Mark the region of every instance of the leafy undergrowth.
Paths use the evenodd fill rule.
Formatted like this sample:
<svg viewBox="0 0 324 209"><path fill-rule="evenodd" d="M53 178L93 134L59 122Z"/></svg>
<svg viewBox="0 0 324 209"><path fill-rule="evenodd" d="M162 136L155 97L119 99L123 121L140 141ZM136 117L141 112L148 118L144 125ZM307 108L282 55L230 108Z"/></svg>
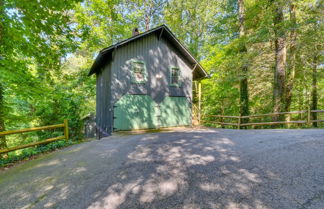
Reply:
<svg viewBox="0 0 324 209"><path fill-rule="evenodd" d="M7 158L1 158L0 161L0 168L6 167L10 167L20 162L29 160L34 159L42 155L71 145L80 143L85 141L67 141L63 140L65 141L58 141L54 142L44 145L40 145L36 147L28 148L21 150L18 152L13 152L9 153Z"/></svg>

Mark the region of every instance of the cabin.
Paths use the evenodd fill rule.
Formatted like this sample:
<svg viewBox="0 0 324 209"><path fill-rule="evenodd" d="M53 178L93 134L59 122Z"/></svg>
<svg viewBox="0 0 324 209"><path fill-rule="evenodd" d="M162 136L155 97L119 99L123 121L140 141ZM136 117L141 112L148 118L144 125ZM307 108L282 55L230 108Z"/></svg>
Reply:
<svg viewBox="0 0 324 209"><path fill-rule="evenodd" d="M131 38L122 41L101 50L90 69L89 76L96 74L96 122L97 136L100 138L111 134L112 132L119 131L139 129L153 129L166 127L185 126L190 126L192 122L192 96L193 80L200 80L208 76L206 72L200 64L180 42L165 24L140 34L136 28Z"/></svg>

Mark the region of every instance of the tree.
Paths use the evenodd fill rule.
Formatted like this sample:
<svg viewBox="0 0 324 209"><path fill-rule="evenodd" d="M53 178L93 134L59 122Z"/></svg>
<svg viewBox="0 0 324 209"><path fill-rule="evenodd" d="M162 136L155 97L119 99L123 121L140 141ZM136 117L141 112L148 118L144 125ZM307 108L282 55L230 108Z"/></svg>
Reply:
<svg viewBox="0 0 324 209"><path fill-rule="evenodd" d="M73 31L70 22L70 9L74 7L76 1L69 1L64 4L59 4L53 0L28 1L8 0L0 0L0 7L0 72L0 131L6 129L12 129L33 123L36 119L33 115L35 104L44 99L38 94L47 88L44 87L51 82L51 73L55 72L59 69L62 59L67 53L71 53L75 49ZM6 138L1 137L0 146L6 148Z"/></svg>
<svg viewBox="0 0 324 209"><path fill-rule="evenodd" d="M152 24L153 23L158 25L159 19L161 19L162 11L163 8L166 4L168 0L143 0L145 25L145 30L149 30Z"/></svg>
<svg viewBox="0 0 324 209"><path fill-rule="evenodd" d="M289 10L290 16L290 26L291 30L290 35L289 59L289 64L287 70L287 78L285 90L285 111L288 112L290 111L290 108L292 100L292 94L296 71L296 54L297 34L297 28L296 9L296 5L294 2L290 2L290 12ZM288 115L288 121L290 121L290 115Z"/></svg>
<svg viewBox="0 0 324 209"><path fill-rule="evenodd" d="M300 2L299 7L299 11L301 14L297 17L299 21L299 29L298 42L299 46L297 49L297 57L296 64L299 73L296 74L297 78L301 81L300 85L303 85L303 88L307 95L303 97L303 105L305 109L309 108L313 110L318 109L322 109L324 104L322 94L317 92L321 92L324 88L321 84L324 78L322 70L323 56L322 54L323 50L323 44L322 40L323 30L323 24L320 23L323 18L321 5L318 1L314 1L310 3ZM317 113L311 113L311 120L317 120ZM314 121L313 126L315 127L319 124ZM298 90L293 93L298 94Z"/></svg>
<svg viewBox="0 0 324 209"><path fill-rule="evenodd" d="M248 83L248 63L244 62L243 63L243 64L240 68L240 74L239 72L240 80L240 115L244 116L249 115L249 104ZM244 38L245 34L245 13L244 0L238 0L239 26L239 35L242 40L240 52L243 56L247 53L247 49L246 47ZM244 123L248 122L248 118L243 121Z"/></svg>
<svg viewBox="0 0 324 209"><path fill-rule="evenodd" d="M275 38L274 37L275 47L275 61L274 74L273 107L273 112L281 112L284 102L284 95L286 76L286 34L285 29L283 26L284 19L283 8L284 5L281 0L279 1L275 0L271 0L273 8L273 18ZM280 118L276 115L273 119L277 120Z"/></svg>
<svg viewBox="0 0 324 209"><path fill-rule="evenodd" d="M188 48L191 53L199 60L206 57L202 52L205 45L215 34L211 34L211 29L217 20L215 13L217 11L217 7L219 3L215 0L208 1L206 0L170 0L166 6L163 13L165 22L177 36Z"/></svg>
<svg viewBox="0 0 324 209"><path fill-rule="evenodd" d="M0 82L0 132L3 131L5 131L4 116L4 106L3 102L4 104L3 95L4 95L3 88ZM0 149L2 149L7 148L7 144L5 136L0 136Z"/></svg>
<svg viewBox="0 0 324 209"><path fill-rule="evenodd" d="M309 52L310 56L311 79L311 83L310 108L312 110L317 110L318 108L319 95L318 92L318 78L323 80L323 73L317 71L324 69L321 65L323 62L323 44L320 37L321 37L324 25L320 24L321 20L321 7L320 3L315 3L317 4L312 5L310 9L310 15L309 19L313 20L312 23L308 29L307 43L310 50ZM317 114L315 111L311 116L311 120L317 120ZM313 121L313 127L318 127L318 123Z"/></svg>
<svg viewBox="0 0 324 209"><path fill-rule="evenodd" d="M4 27L4 4L3 0L0 0L0 61L2 61L4 58L4 54L5 52L3 47L4 45L4 34L5 36ZM1 80L0 81L0 132L5 131L4 115L5 113L4 108L4 89ZM7 144L5 136L0 136L0 149L2 149L7 148ZM1 62L0 67L2 68L2 64L3 65ZM1 159L1 155L0 157Z"/></svg>
<svg viewBox="0 0 324 209"><path fill-rule="evenodd" d="M311 104L310 109L313 110L317 110L318 97L317 94L317 74L318 58L317 56L319 55L315 55L313 59L312 76L312 80L311 97ZM315 112L313 113L312 114L312 120L317 120L317 113ZM313 126L315 127L319 126L317 124L317 122L313 122Z"/></svg>
<svg viewBox="0 0 324 209"><path fill-rule="evenodd" d="M322 45L320 39L322 35L320 7L318 1L313 0L307 1L271 1L267 0L253 1L244 1L244 38L239 34L240 22L236 19L240 1L236 0L216 5L214 21L207 23L215 25L204 40L208 43L198 50L203 51L205 58L202 63L212 75L212 81L204 81L204 92L206 96L203 102L206 114L221 113L225 104L224 114L238 114L237 108L241 102L236 100L236 95L240 100L242 79L241 72L243 64L248 64L248 74L249 106L250 112L257 114L275 111L306 110L311 99L314 56L317 55L318 61L317 67L321 66L321 53ZM316 76L317 92L321 92L323 88L321 84L323 78L321 71L317 70ZM323 107L323 94L317 93L319 106ZM212 92L216 93L218 98L212 97ZM243 53L244 43L247 50ZM234 91L237 87L239 92Z"/></svg>

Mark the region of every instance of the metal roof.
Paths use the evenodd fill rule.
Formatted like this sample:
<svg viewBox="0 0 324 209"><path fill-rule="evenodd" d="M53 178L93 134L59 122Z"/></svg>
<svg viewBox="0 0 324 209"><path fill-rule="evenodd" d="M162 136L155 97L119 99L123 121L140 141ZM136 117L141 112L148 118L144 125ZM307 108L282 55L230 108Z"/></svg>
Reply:
<svg viewBox="0 0 324 209"><path fill-rule="evenodd" d="M102 67L103 66L112 59L112 54L113 50L124 45L137 40L141 38L150 34L156 33L157 34L164 37L164 38L172 43L189 62L192 66L193 70L193 75L194 79L202 79L208 77L207 73L200 64L191 54L187 48L179 41L166 25L162 25L157 27L140 34L133 36L132 37L117 43L101 50L95 60L92 66L88 75L90 76L91 75L95 73L99 72Z"/></svg>

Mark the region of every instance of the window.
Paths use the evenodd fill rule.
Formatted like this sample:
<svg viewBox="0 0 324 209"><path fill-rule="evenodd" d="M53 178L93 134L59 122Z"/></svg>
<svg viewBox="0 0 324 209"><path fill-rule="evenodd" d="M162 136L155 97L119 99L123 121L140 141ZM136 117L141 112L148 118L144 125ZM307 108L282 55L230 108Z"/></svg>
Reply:
<svg viewBox="0 0 324 209"><path fill-rule="evenodd" d="M170 78L170 85L173 86L179 86L180 84L180 69L175 67L171 67Z"/></svg>
<svg viewBox="0 0 324 209"><path fill-rule="evenodd" d="M143 61L133 60L132 63L132 82L135 83L145 83L146 81L146 70L145 63Z"/></svg>

